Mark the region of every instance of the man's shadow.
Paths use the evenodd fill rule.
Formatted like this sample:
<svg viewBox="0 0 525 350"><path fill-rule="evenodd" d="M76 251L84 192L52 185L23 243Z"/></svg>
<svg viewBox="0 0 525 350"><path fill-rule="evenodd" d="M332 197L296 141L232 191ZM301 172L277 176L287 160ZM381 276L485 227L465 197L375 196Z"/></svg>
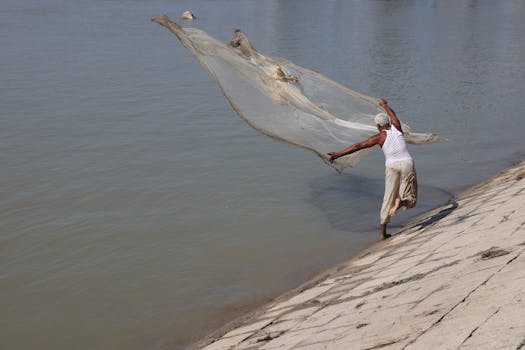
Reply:
<svg viewBox="0 0 525 350"><path fill-rule="evenodd" d="M458 204L455 200L451 200L449 204L446 208L442 209L436 213L432 214L431 216L427 218L422 221L416 223L415 225L411 226L411 228L418 228L418 230L422 229L442 219L451 214L454 210L458 208Z"/></svg>

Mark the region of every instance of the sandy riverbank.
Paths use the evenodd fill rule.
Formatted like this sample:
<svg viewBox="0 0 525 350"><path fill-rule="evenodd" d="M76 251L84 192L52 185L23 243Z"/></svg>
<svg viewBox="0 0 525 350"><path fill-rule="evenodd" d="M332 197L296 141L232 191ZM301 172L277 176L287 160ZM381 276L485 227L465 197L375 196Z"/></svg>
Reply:
<svg viewBox="0 0 525 350"><path fill-rule="evenodd" d="M269 304L224 327L192 347L205 350L228 349L389 349L516 349L525 338L525 320L522 316L525 307L525 161L468 190L455 200L410 222L392 239L374 244L355 258L326 272L298 288L278 298Z"/></svg>

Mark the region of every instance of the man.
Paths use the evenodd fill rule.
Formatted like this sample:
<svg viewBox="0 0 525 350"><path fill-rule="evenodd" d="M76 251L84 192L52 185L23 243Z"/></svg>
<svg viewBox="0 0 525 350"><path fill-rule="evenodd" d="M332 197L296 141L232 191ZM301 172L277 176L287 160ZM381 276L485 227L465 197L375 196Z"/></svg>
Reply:
<svg viewBox="0 0 525 350"><path fill-rule="evenodd" d="M386 233L386 228L391 216L395 215L397 211L400 207L411 208L415 206L417 199L417 179L412 157L408 152L401 123L393 109L388 105L386 100L382 99L378 102L388 114L380 113L375 117L375 122L379 133L362 142L354 144L343 150L338 152L331 152L327 153L330 157L330 163L340 157L353 153L362 149L379 145L382 149L384 153L386 170L385 175L385 191L380 215L381 233L384 240L392 236Z"/></svg>

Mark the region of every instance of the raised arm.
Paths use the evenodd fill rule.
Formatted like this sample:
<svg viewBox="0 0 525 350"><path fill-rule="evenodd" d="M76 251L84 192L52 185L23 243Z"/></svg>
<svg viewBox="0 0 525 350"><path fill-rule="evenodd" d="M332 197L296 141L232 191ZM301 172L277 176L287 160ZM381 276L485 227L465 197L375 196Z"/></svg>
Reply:
<svg viewBox="0 0 525 350"><path fill-rule="evenodd" d="M366 140L352 145L338 152L328 152L327 154L330 156L329 161L332 162L336 159L341 157L347 155L354 153L362 149L369 148L380 144L382 137L381 133L370 137Z"/></svg>
<svg viewBox="0 0 525 350"><path fill-rule="evenodd" d="M383 108L390 118L392 123L397 129L403 133L401 123L399 119L393 109L390 107L385 99L381 99L379 102L380 106L383 107Z"/></svg>

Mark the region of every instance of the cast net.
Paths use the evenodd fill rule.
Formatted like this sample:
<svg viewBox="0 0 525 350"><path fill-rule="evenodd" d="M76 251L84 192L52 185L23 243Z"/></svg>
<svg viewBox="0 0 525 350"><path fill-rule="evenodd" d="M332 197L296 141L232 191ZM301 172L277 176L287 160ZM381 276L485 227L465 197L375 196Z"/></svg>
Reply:
<svg viewBox="0 0 525 350"><path fill-rule="evenodd" d="M251 126L265 135L314 152L329 165L340 171L346 167L355 165L369 150L363 150L341 158L333 163L328 162L327 152L340 150L352 144L366 139L377 132L373 116L382 111L376 99L356 92L314 71L297 65L286 59L266 56L253 49L246 37L237 29L230 43L225 44L213 38L203 31L195 28L184 28L172 21L166 16L159 16L151 19L170 30L212 76L235 111ZM432 143L444 140L433 134L412 133L407 125L403 125L407 142L418 144Z"/></svg>

